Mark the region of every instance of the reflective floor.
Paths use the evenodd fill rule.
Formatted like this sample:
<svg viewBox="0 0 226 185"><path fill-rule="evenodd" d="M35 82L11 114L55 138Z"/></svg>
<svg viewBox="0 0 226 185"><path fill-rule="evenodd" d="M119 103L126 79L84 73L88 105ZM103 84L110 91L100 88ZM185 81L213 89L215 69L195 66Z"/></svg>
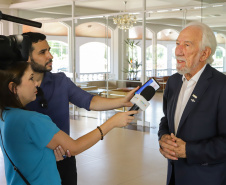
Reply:
<svg viewBox="0 0 226 185"><path fill-rule="evenodd" d="M105 137L103 141L100 141L94 146L76 157L77 161L78 177L78 185L164 185L166 181L167 163L166 159L159 154L159 148L157 134L159 121L162 116L162 93L156 93L155 97L150 101L151 105L146 112L146 121L149 122L150 127L144 127L133 124L125 128L117 128L108 133ZM98 112L92 111L88 112L79 108L79 115L75 116L71 116L71 136L75 139L94 129L117 111ZM4 174L4 169L2 153L0 151L0 185L6 185ZM139 120L143 117L141 113L135 117Z"/></svg>

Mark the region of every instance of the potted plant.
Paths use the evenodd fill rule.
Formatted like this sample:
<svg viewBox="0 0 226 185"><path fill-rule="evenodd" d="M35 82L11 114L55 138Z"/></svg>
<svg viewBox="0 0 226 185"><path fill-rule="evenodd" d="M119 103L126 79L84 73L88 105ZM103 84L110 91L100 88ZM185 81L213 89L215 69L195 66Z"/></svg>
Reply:
<svg viewBox="0 0 226 185"><path fill-rule="evenodd" d="M124 68L124 69L123 73L124 72L128 74L128 79L133 80L138 80L137 73L138 75L139 68L141 65L138 60L136 47L139 46L140 41L135 42L134 40L126 39L125 42L128 48L128 58L127 60L128 64L128 68Z"/></svg>

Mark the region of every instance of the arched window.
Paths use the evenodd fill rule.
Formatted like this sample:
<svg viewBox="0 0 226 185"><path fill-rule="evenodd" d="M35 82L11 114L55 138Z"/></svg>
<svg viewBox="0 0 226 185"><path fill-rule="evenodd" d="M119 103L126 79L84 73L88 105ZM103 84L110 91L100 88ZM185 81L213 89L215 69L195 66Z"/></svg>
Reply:
<svg viewBox="0 0 226 185"><path fill-rule="evenodd" d="M139 79L141 76L141 46L140 48L139 43L141 42L128 39L127 41L128 51L129 51L128 60L129 64L128 68L130 75L129 73L129 78L135 79Z"/></svg>
<svg viewBox="0 0 226 185"><path fill-rule="evenodd" d="M225 56L225 51L223 47L217 46L215 54L213 56L214 61L213 62L211 65L215 68L221 72L223 72L223 59Z"/></svg>
<svg viewBox="0 0 226 185"><path fill-rule="evenodd" d="M132 78L137 77L137 81L141 76L141 46L140 48L142 37L142 30L143 30L142 26L136 26L135 24L135 26L129 29L128 37L130 41L134 42L135 43L139 42L139 44L134 47L134 52L136 56L134 56L135 60L137 60L137 64L134 60L134 65L132 66L137 66L135 69L131 70L131 68L128 70L135 71L135 75L128 75ZM153 65L151 53L152 51L148 48L150 48L149 46L146 50L147 53L146 58L146 75L148 76L152 76L152 67ZM146 28L146 39L151 42L152 38L153 40L153 35L151 31L152 30L150 30ZM130 48L129 54L131 57L131 50ZM137 75L136 73L137 71ZM131 64L130 65L131 67Z"/></svg>
<svg viewBox="0 0 226 185"><path fill-rule="evenodd" d="M175 51L176 47L172 48L172 60L171 58L172 64L172 68L171 75L177 72L176 69L176 63L177 63L175 55Z"/></svg>
<svg viewBox="0 0 226 185"><path fill-rule="evenodd" d="M79 53L80 58L79 62L80 68L80 73L97 73L110 72L110 47L107 47L106 44L99 42L89 42L80 46Z"/></svg>
<svg viewBox="0 0 226 185"><path fill-rule="evenodd" d="M158 44L157 45L157 76L167 76L167 48L165 46Z"/></svg>
<svg viewBox="0 0 226 185"><path fill-rule="evenodd" d="M157 51L157 71L156 75L159 76L166 76L171 75L176 72L176 68L175 51L175 42L178 36L179 35L177 30L171 29L164 29L160 31L159 31L157 35L158 46Z"/></svg>
<svg viewBox="0 0 226 185"><path fill-rule="evenodd" d="M52 40L48 40L48 43L51 48L51 53L53 56L53 67L52 72L64 72L67 76L72 77L69 74L69 61L68 48L68 44L61 41Z"/></svg>
<svg viewBox="0 0 226 185"><path fill-rule="evenodd" d="M167 76L167 48L164 46L160 44L157 44L157 76ZM147 53L146 52L147 56L146 54L147 61L146 65L147 67L147 71L153 69L153 62L152 49L152 45L148 47L146 51ZM150 76L150 75L151 74L147 75Z"/></svg>
<svg viewBox="0 0 226 185"><path fill-rule="evenodd" d="M152 50L152 46L148 46L150 47L147 47L146 52L146 75L149 77L154 76L152 75L153 65L153 61Z"/></svg>

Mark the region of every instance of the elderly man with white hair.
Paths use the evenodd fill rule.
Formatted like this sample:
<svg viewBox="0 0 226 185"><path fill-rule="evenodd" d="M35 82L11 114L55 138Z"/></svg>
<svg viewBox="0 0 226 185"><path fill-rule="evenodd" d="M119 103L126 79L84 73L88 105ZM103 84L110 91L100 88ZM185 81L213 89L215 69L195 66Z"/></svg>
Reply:
<svg viewBox="0 0 226 185"><path fill-rule="evenodd" d="M180 33L176 42L176 48L175 53L177 61L177 73L173 75L168 79L163 99L163 109L164 115L160 122L158 135L159 137L160 151L163 156L168 159L168 166L167 185L226 185L226 76L221 73L210 66L213 61L212 57L215 52L217 43L213 31L205 24L197 22L193 22L186 26Z"/></svg>

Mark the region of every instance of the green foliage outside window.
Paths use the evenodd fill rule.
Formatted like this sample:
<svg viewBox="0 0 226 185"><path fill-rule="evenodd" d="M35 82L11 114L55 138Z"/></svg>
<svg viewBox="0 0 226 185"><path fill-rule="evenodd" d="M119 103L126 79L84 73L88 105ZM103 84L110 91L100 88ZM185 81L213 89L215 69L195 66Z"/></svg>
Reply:
<svg viewBox="0 0 226 185"><path fill-rule="evenodd" d="M68 47L66 43L60 41L50 40L49 39L48 43L51 49L50 51L53 57L53 72L63 71L65 72L69 72L68 49Z"/></svg>
<svg viewBox="0 0 226 185"><path fill-rule="evenodd" d="M219 48L217 48L215 54L217 59L219 59L223 57L223 51Z"/></svg>
<svg viewBox="0 0 226 185"><path fill-rule="evenodd" d="M125 41L125 42L128 48L128 58L127 60L128 64L128 68L124 68L123 72L127 73L128 74L128 78L130 79L137 80L137 74L139 69L141 65L142 64L138 61L138 57L137 46L139 46L140 41L134 42L136 41L128 39L126 40Z"/></svg>

